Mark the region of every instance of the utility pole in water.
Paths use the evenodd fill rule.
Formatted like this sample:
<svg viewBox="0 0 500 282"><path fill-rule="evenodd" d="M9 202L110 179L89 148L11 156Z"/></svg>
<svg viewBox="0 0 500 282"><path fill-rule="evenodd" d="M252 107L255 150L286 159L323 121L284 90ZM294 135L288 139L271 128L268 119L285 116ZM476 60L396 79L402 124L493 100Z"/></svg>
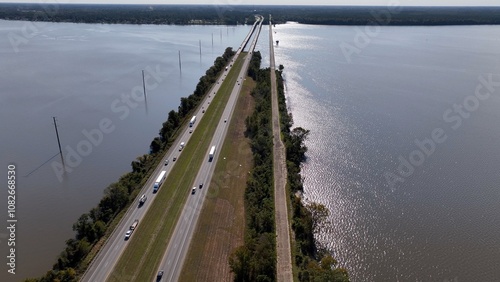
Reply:
<svg viewBox="0 0 500 282"><path fill-rule="evenodd" d="M53 117L53 118L55 129L57 140L58 142L59 152L62 158L62 156L63 156L61 147L60 140L58 132L57 124L56 119L56 117Z"/></svg>
<svg viewBox="0 0 500 282"><path fill-rule="evenodd" d="M56 135L58 143L59 153L61 158L61 162L64 169L63 170L65 175L66 172L64 158L62 152L60 140L58 132L57 121L56 122L56 117L53 117L54 124L55 128Z"/></svg>
<svg viewBox="0 0 500 282"><path fill-rule="evenodd" d="M146 94L145 81L144 74L144 70L142 70L142 76L143 86L143 90L145 101L146 101L147 97L146 99Z"/></svg>
<svg viewBox="0 0 500 282"><path fill-rule="evenodd" d="M148 110L147 97L145 85L145 81L144 70L142 70L142 75L143 87L143 91L145 104L146 114L148 114Z"/></svg>
<svg viewBox="0 0 500 282"><path fill-rule="evenodd" d="M181 60L181 56L180 49L178 55L179 53L179 67L181 73L182 71Z"/></svg>

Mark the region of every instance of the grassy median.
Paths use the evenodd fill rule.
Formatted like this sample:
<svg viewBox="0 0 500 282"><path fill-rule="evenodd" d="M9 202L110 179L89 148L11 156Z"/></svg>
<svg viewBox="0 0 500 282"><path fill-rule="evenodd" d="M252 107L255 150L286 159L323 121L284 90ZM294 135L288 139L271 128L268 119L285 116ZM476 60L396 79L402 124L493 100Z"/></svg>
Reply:
<svg viewBox="0 0 500 282"><path fill-rule="evenodd" d="M190 189L202 162L206 160L206 154L218 122L226 105L232 89L238 78L238 74L242 67L246 53L242 53L236 60L216 95L210 101L210 105L199 122L196 130L192 133L192 137L175 163L171 162L170 165L175 165L165 182L154 197L154 202L132 236L118 262L107 281L151 281L155 277L157 269L168 245L169 241L187 198L190 194Z"/></svg>
<svg viewBox="0 0 500 282"><path fill-rule="evenodd" d="M205 200L183 268L179 281L232 281L233 277L229 270L228 258L233 249L243 244L245 227L244 194L248 174L253 164L253 160L249 140L243 135L246 129L245 120L252 112L254 107L253 98L249 95L255 84L254 80L247 77L243 84L242 90L238 98L233 117L230 123L227 135L221 150L207 196Z"/></svg>

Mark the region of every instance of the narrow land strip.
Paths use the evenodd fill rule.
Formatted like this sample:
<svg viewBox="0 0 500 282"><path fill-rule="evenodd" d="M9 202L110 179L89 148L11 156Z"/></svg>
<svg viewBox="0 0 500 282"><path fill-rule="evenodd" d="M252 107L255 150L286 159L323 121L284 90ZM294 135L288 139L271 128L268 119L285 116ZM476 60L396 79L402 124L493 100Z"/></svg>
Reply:
<svg viewBox="0 0 500 282"><path fill-rule="evenodd" d="M213 133L217 124L214 120L220 120L230 94L232 85L236 83L238 70L243 66L243 58L236 58L233 69L226 78L218 93L213 99L211 105L206 111L197 128L193 133L192 141L186 147L176 163L165 183L159 191L153 204L138 229L131 238L108 281L148 281L156 274L156 270L160 262L187 198L190 194L189 189L195 178L194 171L198 171L201 162L192 161L204 159L211 139L206 137Z"/></svg>
<svg viewBox="0 0 500 282"><path fill-rule="evenodd" d="M276 80L274 52L272 30L272 25L270 20L269 25L270 63L272 100L272 117L273 139L273 164L275 191L274 189L275 205L276 235L277 267L277 281L282 281L286 282L293 281L290 240L290 234L288 214L286 186L287 173L286 168L286 154L284 145L281 139L281 134L278 104L278 94Z"/></svg>
<svg viewBox="0 0 500 282"><path fill-rule="evenodd" d="M228 282L233 281L234 276L230 271L228 262L229 256L233 249L243 244L245 224L244 195L248 173L252 166L252 154L248 138L244 137L245 127L245 120L252 112L254 105L250 92L255 87L255 82L247 77L243 85L235 110L235 114L229 125L228 134L221 149L220 155L209 189L183 268L179 281L211 281Z"/></svg>

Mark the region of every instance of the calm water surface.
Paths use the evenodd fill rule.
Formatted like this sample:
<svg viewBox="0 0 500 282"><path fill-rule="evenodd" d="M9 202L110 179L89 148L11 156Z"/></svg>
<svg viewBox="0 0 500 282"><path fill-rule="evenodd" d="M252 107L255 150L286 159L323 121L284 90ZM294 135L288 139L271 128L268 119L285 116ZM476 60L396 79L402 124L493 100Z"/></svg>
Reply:
<svg viewBox="0 0 500 282"><path fill-rule="evenodd" d="M306 199L326 204L330 211L331 227L322 231L316 236L349 271L353 281L500 281L500 135L500 26L430 27L382 27L379 33L347 60L340 47L347 43L355 46L356 27L312 26L289 23L275 27L275 40L281 41L275 49L277 63L285 66L287 100L297 126L305 127L311 131L307 145L309 149L303 171ZM482 76L487 78L491 72L497 85L490 97L475 104L473 96ZM387 172L397 174L402 158L409 161L411 155L415 164L413 172L391 187L386 179ZM415 142L430 139L435 128L447 137L442 143L427 147L430 155L424 155ZM467 119L454 111L454 104L462 105L468 103ZM442 116L450 111L446 119Z"/></svg>
<svg viewBox="0 0 500 282"><path fill-rule="evenodd" d="M1 138L0 147L2 167L7 171L7 164L14 163L17 167L18 178L17 199L17 273L15 277L7 274L7 266L2 262L0 281L18 281L28 277L38 276L49 270L64 247L64 242L73 236L71 227L80 215L98 204L105 187L132 169L130 163L137 157L148 152L150 142L156 137L169 111L178 107L181 98L192 93L199 79L228 46L237 48L250 30L249 26L228 27L224 26L172 26L45 23L34 36L19 46L16 54L9 40L9 34L21 35L28 22L0 21L0 126ZM41 166L59 151L52 120L53 115L57 117L64 155L79 148L87 138L82 131L93 132L102 120L109 120L114 130L105 134L90 149L81 146L81 161L73 157L74 168L61 183L51 165L56 158ZM0 249L3 257L7 255L6 236L6 210L0 214ZM140 99L142 94L141 70L145 70L148 87L147 105ZM0 189L1 206L6 208L7 190ZM122 95L137 94L138 99L122 100ZM182 72L179 71L178 58L179 49L182 57ZM199 47L200 39L202 47L201 58Z"/></svg>

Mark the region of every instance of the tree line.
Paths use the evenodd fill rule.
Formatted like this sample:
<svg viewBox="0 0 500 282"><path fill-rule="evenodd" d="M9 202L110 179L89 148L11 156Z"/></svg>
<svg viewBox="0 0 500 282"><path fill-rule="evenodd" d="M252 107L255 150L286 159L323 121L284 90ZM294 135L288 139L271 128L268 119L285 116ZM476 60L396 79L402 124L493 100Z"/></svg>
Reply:
<svg viewBox="0 0 500 282"><path fill-rule="evenodd" d="M84 272L99 249L118 223L119 217L133 202L140 190L173 142L180 128L190 117L190 113L197 107L212 85L216 81L216 77L222 72L235 53L229 46L221 57L216 58L214 65L207 70L205 75L201 77L194 92L186 98L181 98L181 103L177 111L172 110L168 114L168 119L163 124L158 136L150 143L150 153L139 157L131 163L132 171L120 177L119 181L109 185L104 191L104 195L97 206L93 208L87 213L82 214L73 226L75 237L66 241L66 248L61 252L52 268L43 277L27 279L24 282L69 282L76 281Z"/></svg>
<svg viewBox="0 0 500 282"><path fill-rule="evenodd" d="M255 14L267 15L272 13L273 23L279 24L291 21L306 24L333 25L469 25L500 24L500 7L413 7L391 6L284 6L262 5L105 5L71 4L21 4L5 3L0 5L0 19L13 20L89 23L149 24L175 24L179 25L194 24L216 24L221 25L253 24Z"/></svg>
<svg viewBox="0 0 500 282"><path fill-rule="evenodd" d="M314 234L320 232L328 223L329 210L323 205L315 203L304 204L301 198L295 195L303 193L303 185L300 165L305 159L305 155L307 148L304 143L310 131L300 127L292 129L293 121L292 115L287 110L286 105L282 75L282 70L285 68L281 65L276 72L277 76L278 96L281 130L286 149L287 167L288 176L287 183L287 188L289 189L290 201L292 205L292 228L295 234L294 255L293 259L298 269L298 275L299 281L308 282L349 282L349 277L347 271L343 268L338 267L338 263L326 249L320 247L318 242L314 239Z"/></svg>
<svg viewBox="0 0 500 282"><path fill-rule="evenodd" d="M12 3L0 4L0 19L13 20L38 21L61 22L86 23L131 24L173 24L177 25L198 24L215 24L222 25L253 24L254 20L253 14L249 8L235 10L231 7L214 5L114 5L64 4L50 4L44 3L40 4Z"/></svg>
<svg viewBox="0 0 500 282"><path fill-rule="evenodd" d="M272 152L271 103L271 90L269 69L265 70L260 69L261 53L257 51L253 55L249 68L249 72L256 81L256 86L251 93L255 102L254 112L246 120L246 130L245 134L250 140L254 163L248 179L244 196L246 220L246 224L244 245L236 248L229 257L229 264L235 281L276 281L276 249L273 193L274 195Z"/></svg>

